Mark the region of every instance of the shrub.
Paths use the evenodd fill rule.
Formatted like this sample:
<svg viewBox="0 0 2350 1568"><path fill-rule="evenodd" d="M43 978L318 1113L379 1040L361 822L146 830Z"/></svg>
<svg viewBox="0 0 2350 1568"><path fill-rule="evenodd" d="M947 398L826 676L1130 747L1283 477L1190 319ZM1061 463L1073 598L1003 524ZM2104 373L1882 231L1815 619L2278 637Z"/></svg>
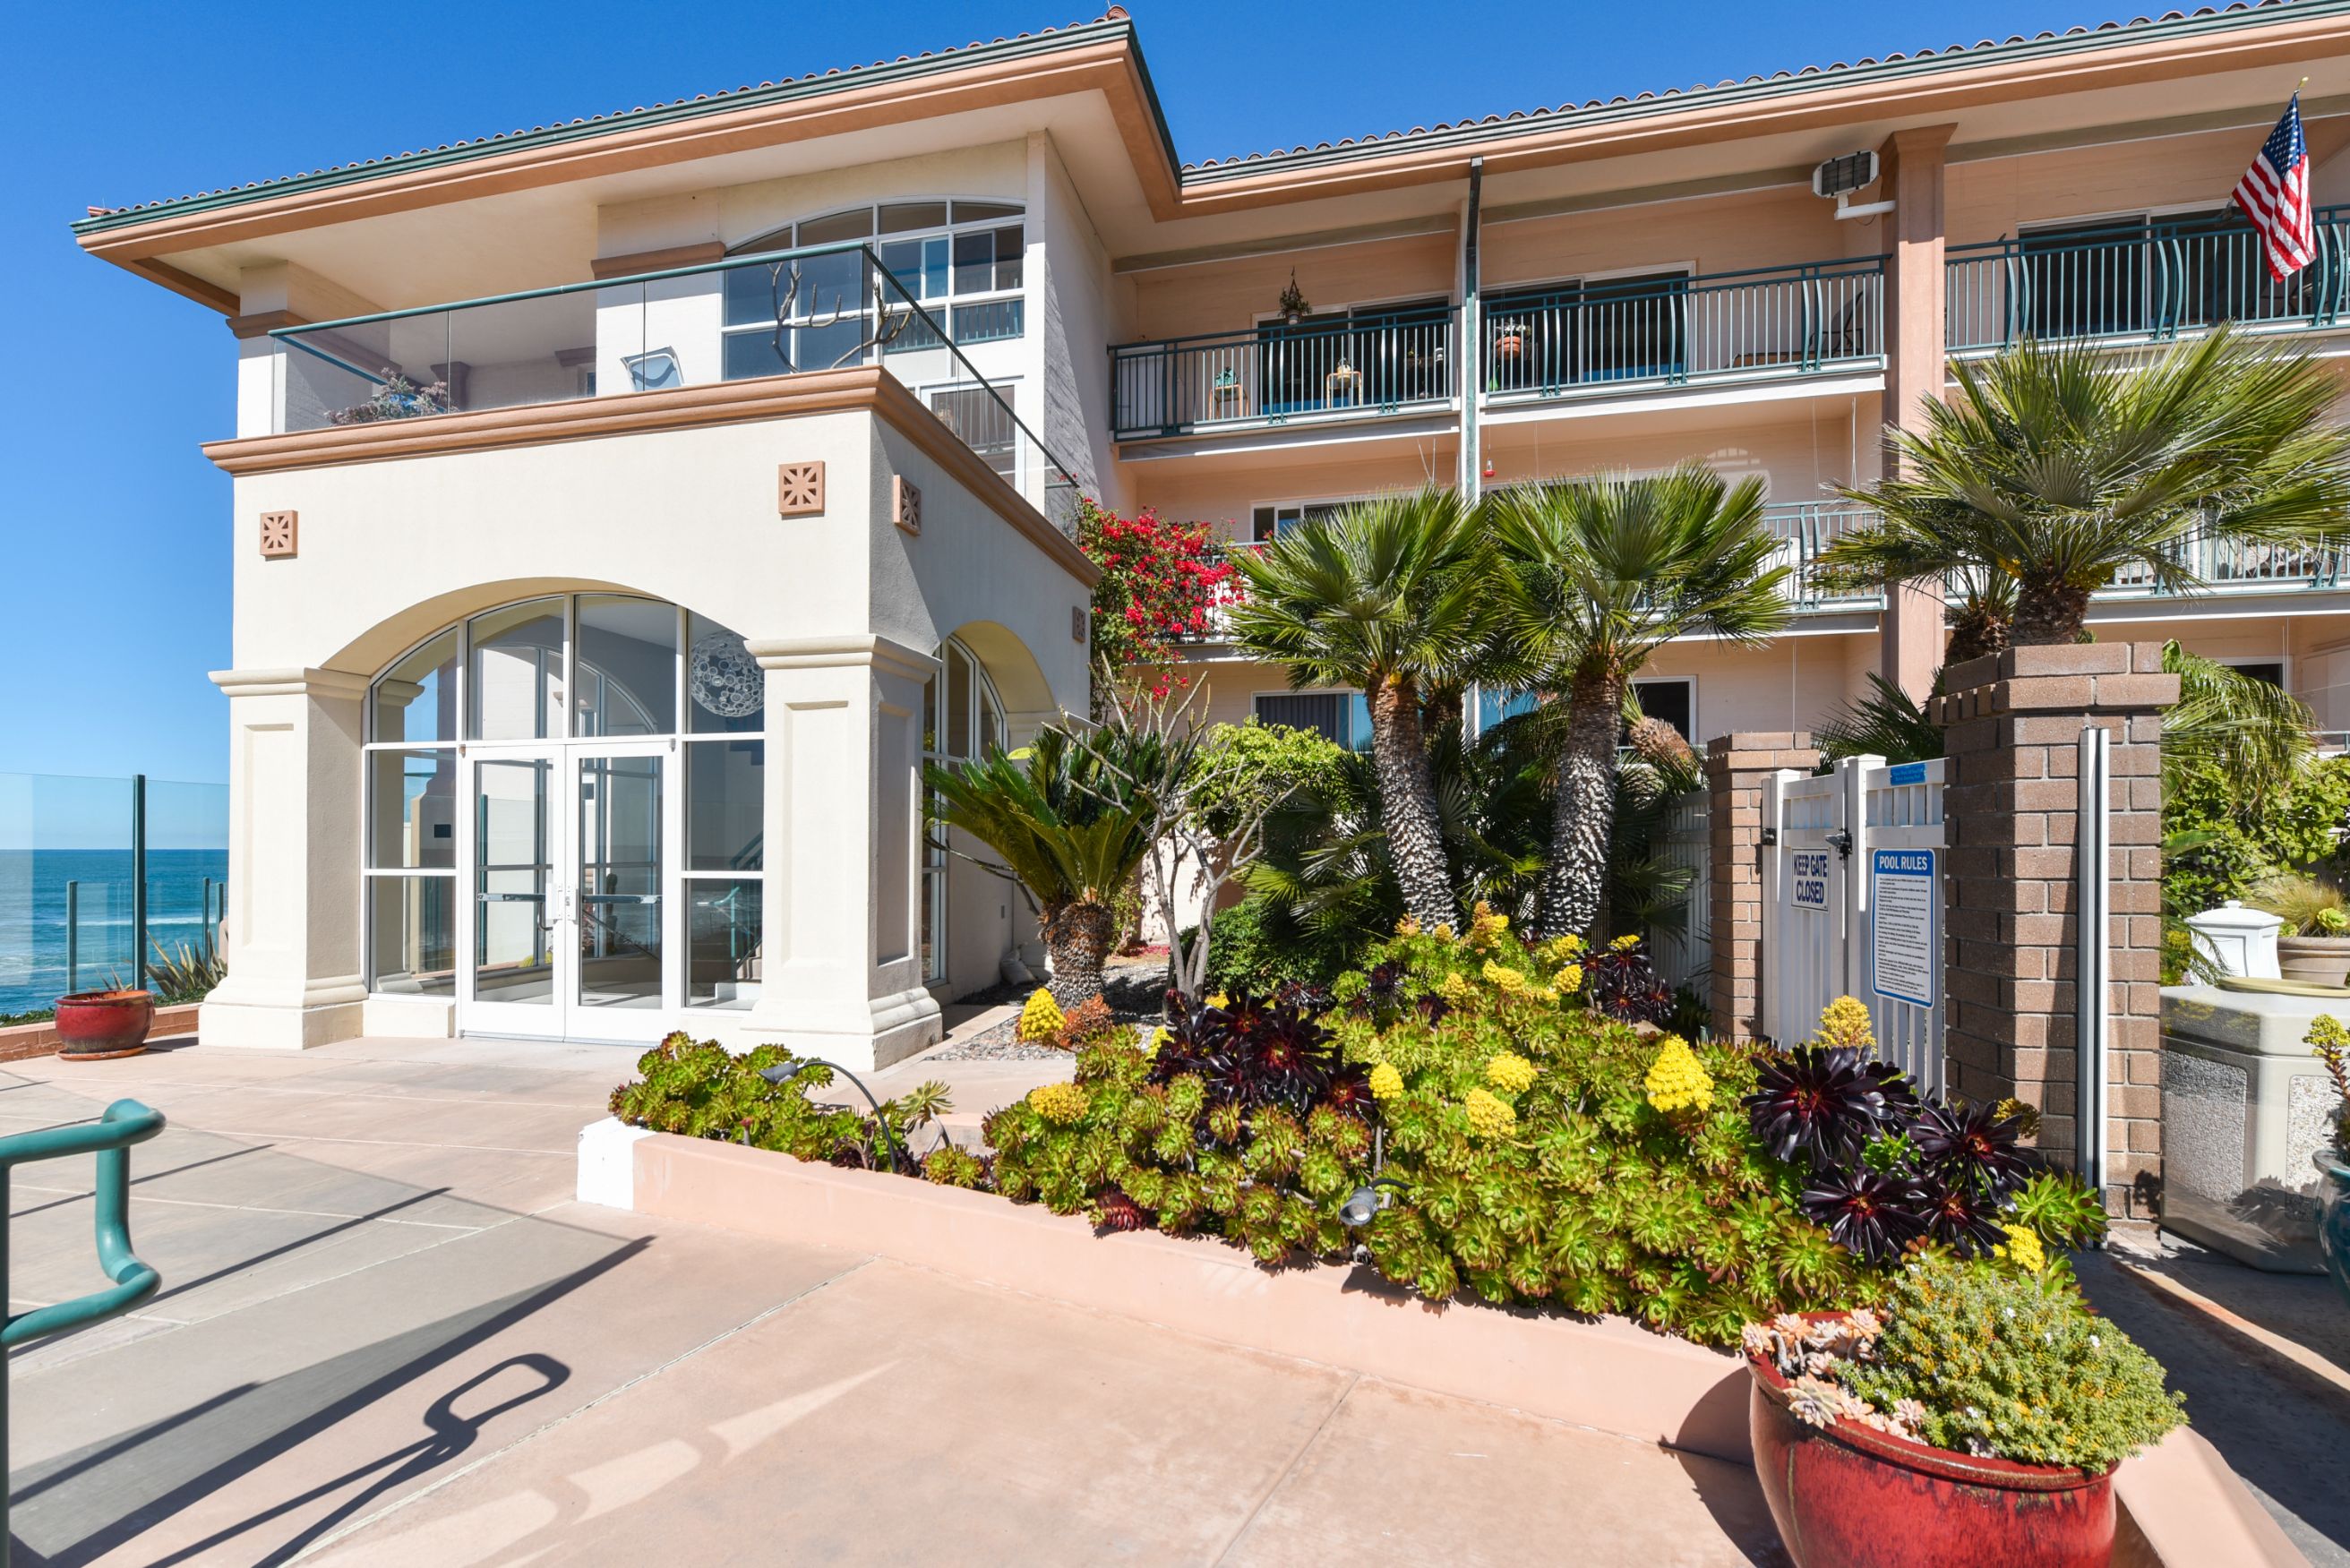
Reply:
<svg viewBox="0 0 2350 1568"><path fill-rule="evenodd" d="M1253 895L1217 914L1211 929L1206 987L1210 993L1248 992L1265 995L1289 985L1326 988L1353 965L1364 944L1344 932L1318 937L1304 929L1295 911L1284 909L1262 895Z"/></svg>
<svg viewBox="0 0 2350 1568"><path fill-rule="evenodd" d="M1738 1101L1753 1087L1753 1064L1741 1049L1650 1036L1593 1010L1580 993L1581 943L1566 938L1529 949L1496 917L1482 914L1461 939L1408 930L1372 953L1369 967L1339 981L1330 1027L1344 1060L1369 1067L1394 1199L1362 1232L1372 1262L1384 1274L1440 1301L1466 1288L1494 1303L1549 1303L1580 1314L1622 1313L1708 1343L1730 1343L1746 1318L1804 1305L1870 1299L1877 1293L1867 1267L1802 1215L1798 1173L1763 1149Z"/></svg>
<svg viewBox="0 0 2350 1568"><path fill-rule="evenodd" d="M1885 1306L1883 1333L1870 1350L1843 1361L1835 1381L1879 1411L1912 1410L1917 1438L1938 1448L2034 1463L2101 1470L2158 1439L2184 1420L2181 1397L2165 1390L2162 1367L2112 1323L2091 1313L2076 1288L2018 1266L1985 1266L1942 1254L1919 1258L1896 1278Z"/></svg>
<svg viewBox="0 0 2350 1568"><path fill-rule="evenodd" d="M1243 1246L1262 1261L1342 1255L1352 1241L1337 1212L1347 1196L1370 1176L1367 1076L1339 1060L1326 1033L1294 998L1265 1002L1243 995L1223 1005L1187 1004L1145 1051L1125 1031L1101 1033L1079 1047L1075 1085L1051 1086L988 1117L983 1134L997 1151L994 1177L998 1191L1118 1230L1152 1222L1171 1232L1217 1235Z"/></svg>
<svg viewBox="0 0 2350 1568"><path fill-rule="evenodd" d="M2219 762L2196 760L2167 769L2162 828L2170 849L2165 858L2165 900L2186 915L2218 907L2229 898L2244 898L2260 879L2277 871L2314 867L2338 855L2344 824L2350 819L2350 758L2336 757L2304 763L2287 788L2255 803Z"/></svg>
<svg viewBox="0 0 2350 1568"><path fill-rule="evenodd" d="M890 1145L904 1153L910 1134L951 1107L943 1084L920 1085L902 1100L884 1101L879 1116L811 1101L809 1090L828 1087L835 1078L830 1067L812 1064L780 1085L766 1082L760 1070L801 1060L779 1046L764 1045L738 1057L714 1042L695 1043L681 1032L672 1033L637 1060L637 1078L614 1089L608 1103L611 1115L630 1125L685 1136L735 1141L812 1161L878 1169L891 1164ZM943 1149L932 1151L925 1169L898 1168L952 1185L977 1185L981 1177L960 1160L938 1158Z"/></svg>

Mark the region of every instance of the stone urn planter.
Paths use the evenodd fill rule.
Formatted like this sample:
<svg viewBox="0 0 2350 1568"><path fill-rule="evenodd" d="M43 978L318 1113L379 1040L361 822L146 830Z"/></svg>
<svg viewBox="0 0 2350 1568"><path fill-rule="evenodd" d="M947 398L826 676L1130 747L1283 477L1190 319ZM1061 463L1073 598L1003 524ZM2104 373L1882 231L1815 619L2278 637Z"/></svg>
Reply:
<svg viewBox="0 0 2350 1568"><path fill-rule="evenodd" d="M1766 1357L1751 1355L1750 1428L1755 1468L1783 1543L1799 1568L1973 1568L1995 1563L2005 1568L2103 1568L2112 1558L2116 1522L2111 1469L2099 1473L1965 1455L1899 1438L1846 1419L1829 1429L1808 1425L1791 1413L1789 1385Z"/></svg>
<svg viewBox="0 0 2350 1568"><path fill-rule="evenodd" d="M2346 1303L2350 1303L2350 1150L2323 1149L2314 1157L2314 1163L2322 1175L2321 1189L2318 1195L2320 1240L2329 1272Z"/></svg>
<svg viewBox="0 0 2350 1568"><path fill-rule="evenodd" d="M55 1024L59 1042L59 1056L70 1060L99 1060L140 1054L154 1020L153 994L144 990L118 990L73 993L57 999Z"/></svg>
<svg viewBox="0 0 2350 1568"><path fill-rule="evenodd" d="M2308 936L2280 936L2276 942L2279 970L2282 978L2335 987L2350 984L2350 937Z"/></svg>

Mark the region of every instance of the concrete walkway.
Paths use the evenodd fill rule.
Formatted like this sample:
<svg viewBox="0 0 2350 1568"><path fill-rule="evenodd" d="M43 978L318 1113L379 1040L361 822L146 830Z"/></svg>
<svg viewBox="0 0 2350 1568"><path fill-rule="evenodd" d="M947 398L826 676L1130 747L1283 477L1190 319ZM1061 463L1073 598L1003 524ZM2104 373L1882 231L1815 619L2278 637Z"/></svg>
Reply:
<svg viewBox="0 0 2350 1568"><path fill-rule="evenodd" d="M433 1564L710 1563L1286 1564L1421 1559L1466 1563L1718 1564L1780 1560L1752 1474L1740 1468L1156 1329L836 1250L781 1245L572 1203L573 1137L630 1066L627 1052L491 1043L366 1040L294 1056L188 1047L113 1064L15 1063L0 1078L0 1133L86 1117L124 1094L167 1111L172 1129L134 1152L133 1236L166 1285L137 1315L20 1351L12 1360L14 1525L20 1563ZM57 1300L95 1287L86 1159L19 1169L14 1187L14 1308Z"/></svg>

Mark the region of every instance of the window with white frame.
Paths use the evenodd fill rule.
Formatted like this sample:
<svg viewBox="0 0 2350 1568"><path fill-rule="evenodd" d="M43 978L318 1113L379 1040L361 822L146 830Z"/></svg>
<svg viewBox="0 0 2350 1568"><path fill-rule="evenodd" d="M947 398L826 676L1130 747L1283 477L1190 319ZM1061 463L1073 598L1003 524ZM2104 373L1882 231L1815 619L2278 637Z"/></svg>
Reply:
<svg viewBox="0 0 2350 1568"><path fill-rule="evenodd" d="M1335 514L1358 498L1350 498L1307 502L1258 504L1252 508L1251 542L1262 544L1285 535L1305 524L1320 522Z"/></svg>
<svg viewBox="0 0 2350 1568"><path fill-rule="evenodd" d="M996 388L981 385L939 387L925 393L930 407L939 419L992 467L1016 487L1019 482L1019 430L1011 406L1012 386L1005 384Z"/></svg>
<svg viewBox="0 0 2350 1568"><path fill-rule="evenodd" d="M732 628L674 605L625 595L588 594L538 598L488 610L434 634L394 661L371 685L368 704L362 846L368 984L375 993L452 997L457 993L458 902L515 867L460 862L464 742L559 742L598 738L674 737L684 775L683 837L675 869L684 929L673 933L686 954L683 1002L690 1007L747 1008L757 999L761 973L764 859L764 673ZM525 857L544 877L551 824L519 830L539 848Z"/></svg>
<svg viewBox="0 0 2350 1568"><path fill-rule="evenodd" d="M941 199L868 204L801 220L732 248L743 254L811 249L828 245L871 246L903 295L866 279L864 255L857 249L730 269L724 280L724 375L730 380L861 362L877 334L871 321L878 290L883 308L917 299L959 346L1021 337L1024 330L1024 208L1019 203ZM939 348L935 334L918 317L888 335L885 353Z"/></svg>
<svg viewBox="0 0 2350 1568"><path fill-rule="evenodd" d="M1257 693L1253 696L1253 713L1259 723L1315 732L1341 746L1359 750L1370 745L1371 732L1367 700L1360 691L1336 690Z"/></svg>
<svg viewBox="0 0 2350 1568"><path fill-rule="evenodd" d="M1644 716L1669 723L1685 740L1694 743L1696 715L1696 681L1694 677L1637 678L1630 682L1632 693Z"/></svg>
<svg viewBox="0 0 2350 1568"><path fill-rule="evenodd" d="M923 750L924 763L979 761L1005 744L1006 732L1003 703L981 660L958 640L950 639L940 650L944 678L935 674L925 685ZM936 983L947 979L948 854L944 828L933 820L924 837L923 869L920 891L920 955L925 982Z"/></svg>

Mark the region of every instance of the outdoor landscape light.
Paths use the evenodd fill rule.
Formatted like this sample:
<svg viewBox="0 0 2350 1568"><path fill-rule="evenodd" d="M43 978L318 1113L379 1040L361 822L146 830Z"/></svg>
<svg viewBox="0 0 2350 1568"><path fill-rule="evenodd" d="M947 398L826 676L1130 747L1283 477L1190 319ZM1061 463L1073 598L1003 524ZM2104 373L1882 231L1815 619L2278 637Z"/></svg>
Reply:
<svg viewBox="0 0 2350 1568"><path fill-rule="evenodd" d="M1370 1222L1381 1207L1381 1194L1372 1186L1367 1184L1357 1187L1341 1207L1339 1212L1341 1222L1351 1229L1360 1229Z"/></svg>
<svg viewBox="0 0 2350 1568"><path fill-rule="evenodd" d="M791 1062L759 1069L759 1075L771 1084L780 1086L811 1066L823 1066L847 1079L860 1090L872 1106L876 1120L880 1128L889 1163L888 1168L894 1173L901 1153L879 1103L861 1080L837 1064L819 1058L803 1058ZM907 1164L911 1165L910 1158L907 1156Z"/></svg>

